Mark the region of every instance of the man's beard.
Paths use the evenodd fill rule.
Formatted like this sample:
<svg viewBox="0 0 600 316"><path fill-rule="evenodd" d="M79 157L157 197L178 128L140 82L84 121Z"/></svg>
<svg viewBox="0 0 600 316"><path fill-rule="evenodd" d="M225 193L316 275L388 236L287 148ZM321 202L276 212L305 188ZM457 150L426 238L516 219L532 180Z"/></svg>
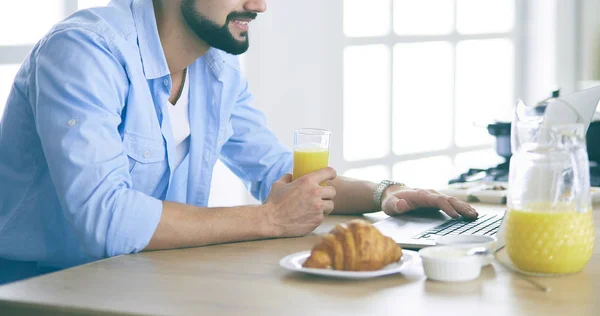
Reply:
<svg viewBox="0 0 600 316"><path fill-rule="evenodd" d="M235 38L228 27L231 21L237 18L247 18L254 19L257 14L253 12L233 12L228 15L224 26L220 26L201 14L196 8L195 4L195 0L183 0L181 6L182 14L186 23L196 35L199 38L205 42L210 46L234 55L238 55L246 52L249 46L248 32L242 32L241 36L245 37L245 40L240 41Z"/></svg>

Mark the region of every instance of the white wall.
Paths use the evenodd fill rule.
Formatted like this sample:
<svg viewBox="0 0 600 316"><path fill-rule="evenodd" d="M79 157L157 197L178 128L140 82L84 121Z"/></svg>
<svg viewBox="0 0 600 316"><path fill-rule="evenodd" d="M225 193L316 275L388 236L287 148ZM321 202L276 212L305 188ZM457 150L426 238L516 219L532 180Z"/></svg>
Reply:
<svg viewBox="0 0 600 316"><path fill-rule="evenodd" d="M251 25L250 48L244 57L244 68L251 90L255 97L254 106L266 113L269 126L285 145L292 147L294 130L301 127L316 127L328 129L333 132L330 164L337 168L344 168L341 149L342 131L341 118L332 113L341 113L342 101L342 1L306 0L302 1L269 1L267 12L260 15ZM223 165L218 165L215 171L209 206L225 206L236 202L257 203L244 189L240 182Z"/></svg>
<svg viewBox="0 0 600 316"><path fill-rule="evenodd" d="M534 103L549 96L548 92L555 88L560 88L562 94L570 93L588 86L590 82L582 83L581 80L600 80L600 14L600 0L528 0L526 4L526 20L524 42L525 49L526 85L523 97L527 103Z"/></svg>
<svg viewBox="0 0 600 316"><path fill-rule="evenodd" d="M556 50L558 40L556 35L557 23L557 1L561 0L531 0L526 3L524 14L528 17L525 20L523 39L524 55L524 65L526 69L523 80L525 84L522 97L527 104L533 104L549 96L549 92L558 86L557 77L557 57Z"/></svg>
<svg viewBox="0 0 600 316"><path fill-rule="evenodd" d="M333 166L341 166L342 160L341 143L342 119L333 113L341 113L342 101L342 1L305 0L303 1L270 1L268 11L257 19L252 25L251 46L246 58L246 69L250 87L256 98L255 106L265 112L269 120L269 125L278 137L288 146L292 146L294 129L302 127L317 127L332 130L332 156L330 161Z"/></svg>
<svg viewBox="0 0 600 316"><path fill-rule="evenodd" d="M580 45L581 49L579 57L581 64L579 65L580 69L580 80L591 81L589 80L600 81L600 1L596 0L581 0L580 13L581 13L580 28Z"/></svg>

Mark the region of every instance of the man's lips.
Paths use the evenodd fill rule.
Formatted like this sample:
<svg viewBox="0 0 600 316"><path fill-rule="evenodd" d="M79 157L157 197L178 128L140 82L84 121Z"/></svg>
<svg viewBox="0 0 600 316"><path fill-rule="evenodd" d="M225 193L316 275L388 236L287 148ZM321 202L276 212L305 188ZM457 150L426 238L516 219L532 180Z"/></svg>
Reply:
<svg viewBox="0 0 600 316"><path fill-rule="evenodd" d="M241 31L248 31L249 27L249 23L254 19L246 18L238 18L231 20L232 25L236 28Z"/></svg>

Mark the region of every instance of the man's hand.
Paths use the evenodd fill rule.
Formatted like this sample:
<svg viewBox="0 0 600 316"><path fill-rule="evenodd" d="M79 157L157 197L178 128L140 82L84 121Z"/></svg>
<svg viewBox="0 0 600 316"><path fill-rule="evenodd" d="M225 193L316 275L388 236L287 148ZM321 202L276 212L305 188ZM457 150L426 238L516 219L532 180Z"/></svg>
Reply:
<svg viewBox="0 0 600 316"><path fill-rule="evenodd" d="M333 200L336 194L335 189L331 186L321 186L320 183L335 179L337 174L333 168L326 168L303 176L292 182L292 176L289 174L284 175L280 180L273 184L269 197L263 206L267 212L271 224L275 229L277 237L294 237L306 235L311 232L322 223L324 216L330 214L334 208Z"/></svg>
<svg viewBox="0 0 600 316"><path fill-rule="evenodd" d="M459 215L471 218L477 218L478 214L470 205L454 197L441 194L434 190L415 189L405 187L391 186L386 190L382 204L383 212L391 216L404 213L419 208L438 208L453 218L459 217Z"/></svg>

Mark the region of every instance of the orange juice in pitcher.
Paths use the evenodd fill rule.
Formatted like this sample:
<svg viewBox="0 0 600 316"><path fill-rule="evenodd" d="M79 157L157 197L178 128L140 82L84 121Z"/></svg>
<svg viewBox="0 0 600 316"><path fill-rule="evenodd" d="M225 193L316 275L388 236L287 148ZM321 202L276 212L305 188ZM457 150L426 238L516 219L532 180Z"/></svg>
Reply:
<svg viewBox="0 0 600 316"><path fill-rule="evenodd" d="M507 202L508 210L505 217L506 239L506 250L512 263L522 271L534 274L547 275L558 275L574 273L582 270L590 259L594 245L594 235L589 173L589 163L585 141L585 128L573 107L562 101L553 99L532 107L519 103L512 126L511 138L513 153L510 162L508 198ZM573 123L548 120L546 114L553 111L562 113L562 117L573 116L567 121L578 121Z"/></svg>
<svg viewBox="0 0 600 316"><path fill-rule="evenodd" d="M592 212L591 208L580 212L571 205L565 204L552 206L547 203L533 203L521 210L510 209L506 215L506 248L510 259L514 265L523 271L548 274L565 274L574 273L582 270L591 257L594 246L594 234ZM556 211L548 211L552 209Z"/></svg>

